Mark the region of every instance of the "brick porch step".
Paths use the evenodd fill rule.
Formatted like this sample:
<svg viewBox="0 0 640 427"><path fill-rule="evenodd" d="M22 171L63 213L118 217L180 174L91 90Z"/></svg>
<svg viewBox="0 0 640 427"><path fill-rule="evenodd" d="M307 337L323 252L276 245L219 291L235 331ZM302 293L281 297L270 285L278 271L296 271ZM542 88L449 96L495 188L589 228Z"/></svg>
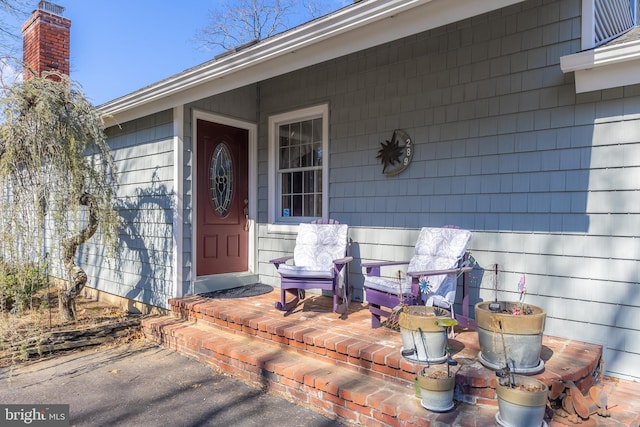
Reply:
<svg viewBox="0 0 640 427"><path fill-rule="evenodd" d="M413 381L416 374L424 365L406 360L400 353L400 334L385 328L371 329L369 313L364 305L353 302L345 320L329 310L329 298L316 296L309 298L287 317L273 308L274 293L256 297L236 299L212 299L194 296L171 300L173 316L146 319L143 323L145 333L165 345L200 361L214 366L243 380L313 408L330 417L338 416L343 421L370 426L474 425L495 425L494 418L496 412L495 373L483 367L477 360L478 346L476 332L463 330L450 342L453 357L460 362L456 377L457 389L455 410L445 414L438 414L425 410L415 396ZM536 376L546 382L556 378L575 381L586 391L593 383L592 378L601 356L601 347L545 336L543 343L544 372ZM638 418L621 412L619 418L598 419L598 425L609 426L637 425Z"/></svg>
<svg viewBox="0 0 640 427"><path fill-rule="evenodd" d="M159 338L163 345L176 350L203 363L213 366L243 381L313 409L331 418L369 426L403 425L408 426L427 426L437 422L441 425L469 425L466 420L474 420L475 425L493 425L495 408L461 404L451 413L439 414L427 411L421 407L412 387L363 374L356 371L298 353L294 350L284 349L278 345L256 340L242 335L225 332L210 326L174 318L157 318L146 321L145 333Z"/></svg>

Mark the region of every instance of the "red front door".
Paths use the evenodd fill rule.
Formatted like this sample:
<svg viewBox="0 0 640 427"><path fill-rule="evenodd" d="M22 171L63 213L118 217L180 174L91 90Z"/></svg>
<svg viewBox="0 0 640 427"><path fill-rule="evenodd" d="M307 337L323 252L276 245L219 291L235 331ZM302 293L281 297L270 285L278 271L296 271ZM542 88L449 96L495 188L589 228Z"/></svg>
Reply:
<svg viewBox="0 0 640 427"><path fill-rule="evenodd" d="M197 125L197 276L248 271L248 226L247 222L248 204L248 131L244 129L198 120Z"/></svg>

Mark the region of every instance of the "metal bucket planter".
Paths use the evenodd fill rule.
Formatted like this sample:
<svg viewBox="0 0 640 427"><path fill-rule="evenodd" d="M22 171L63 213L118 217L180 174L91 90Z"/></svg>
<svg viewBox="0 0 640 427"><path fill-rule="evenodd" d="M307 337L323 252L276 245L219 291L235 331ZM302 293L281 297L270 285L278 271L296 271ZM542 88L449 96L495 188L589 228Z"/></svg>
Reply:
<svg viewBox="0 0 640 427"><path fill-rule="evenodd" d="M508 375L508 378L501 379L497 385L496 390L498 398L498 403L499 411L496 415L496 422L503 427L537 427L546 426L544 419L546 405L548 397L548 387L543 383L533 378L517 375ZM511 387L512 379L516 387Z"/></svg>
<svg viewBox="0 0 640 427"><path fill-rule="evenodd" d="M426 368L418 373L417 382L420 389L421 405L426 409L435 412L447 412L455 407L453 400L455 385L455 374L445 371L434 371L430 372Z"/></svg>
<svg viewBox="0 0 640 427"><path fill-rule="evenodd" d="M398 322L400 329L403 344L402 351L402 355L413 362L441 363L447 360L448 356L446 352L448 340L445 327L437 325L440 319L450 319L449 313L445 310L433 307L419 306L407 306L399 315Z"/></svg>
<svg viewBox="0 0 640 427"><path fill-rule="evenodd" d="M534 374L540 372L544 369L544 363L540 357L542 346L542 341L546 312L541 308L526 303L520 310L528 314L511 314L513 310L519 307L518 303L501 301L497 303L483 302L475 304L475 314L480 350L479 359L482 364L490 369L497 370L505 368L507 364L511 372L522 374ZM494 305L499 304L500 308L493 311L489 309L489 305Z"/></svg>

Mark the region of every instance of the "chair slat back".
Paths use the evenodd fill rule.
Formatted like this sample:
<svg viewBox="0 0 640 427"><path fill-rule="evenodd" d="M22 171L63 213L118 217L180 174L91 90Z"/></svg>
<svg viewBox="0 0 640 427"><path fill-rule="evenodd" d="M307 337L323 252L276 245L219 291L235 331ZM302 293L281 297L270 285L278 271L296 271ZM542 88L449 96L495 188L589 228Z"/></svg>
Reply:
<svg viewBox="0 0 640 427"><path fill-rule="evenodd" d="M329 218L330 219L320 218L322 219L318 219L311 222L311 224L340 224L339 221Z"/></svg>

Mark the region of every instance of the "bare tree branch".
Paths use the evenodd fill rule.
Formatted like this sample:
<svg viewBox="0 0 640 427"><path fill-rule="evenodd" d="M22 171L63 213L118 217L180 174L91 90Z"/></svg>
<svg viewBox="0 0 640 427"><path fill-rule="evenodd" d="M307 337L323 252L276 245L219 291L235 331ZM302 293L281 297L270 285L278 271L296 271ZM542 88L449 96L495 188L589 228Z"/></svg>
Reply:
<svg viewBox="0 0 640 427"><path fill-rule="evenodd" d="M0 53L5 55L9 53L13 53L18 50L21 35L20 28L21 24L28 17L28 2L25 0L0 0Z"/></svg>
<svg viewBox="0 0 640 427"><path fill-rule="evenodd" d="M303 1L289 0L225 0L217 3L216 7L210 11L210 24L196 34L195 38L202 49L214 51L227 50L251 41L264 39L336 9L341 5L341 0L307 0Z"/></svg>

